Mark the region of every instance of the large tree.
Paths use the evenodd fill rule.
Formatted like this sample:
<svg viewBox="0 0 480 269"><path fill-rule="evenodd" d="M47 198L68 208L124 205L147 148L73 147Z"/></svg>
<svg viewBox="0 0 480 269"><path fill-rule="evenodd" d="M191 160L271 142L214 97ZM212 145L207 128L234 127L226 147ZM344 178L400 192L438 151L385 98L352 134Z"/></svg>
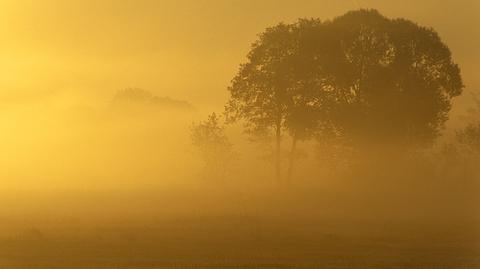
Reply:
<svg viewBox="0 0 480 269"><path fill-rule="evenodd" d="M329 25L335 33L336 48L341 68L333 70L334 74L342 83L338 83L335 87L343 87L355 96L347 105L350 109L345 114L343 125L349 134L370 140L400 143L407 145L427 145L438 135L446 120L451 106L451 99L462 92L463 84L461 79L459 67L453 62L450 51L433 29L420 26L405 19L387 19L374 10L361 10L348 13L333 20Z"/></svg>
<svg viewBox="0 0 480 269"><path fill-rule="evenodd" d="M289 156L289 167L287 173L287 181L291 177L295 156L297 140L309 139L320 124L327 125L327 115L335 100L335 95L326 75L321 72L319 60L308 53L315 52L305 47L308 43L303 41L308 39L321 24L318 20L302 20L297 23L289 25L281 24L267 29L253 45L248 57L247 63L242 64L229 89L231 97L226 107L226 113L230 121L241 119L245 120L246 131L255 136L274 136L275 144L275 168L277 180L281 179L281 155L282 137L289 134L292 143Z"/></svg>
<svg viewBox="0 0 480 269"><path fill-rule="evenodd" d="M300 20L292 24L281 24L267 29L253 45L246 62L242 64L229 89L231 97L226 107L226 111L231 120L243 119L249 132L255 135L274 135L276 143L275 159L277 179L280 175L282 135L290 134L292 145L287 179L291 174L297 141L307 139L326 130L341 130L344 134L360 141L367 139L377 141L399 142L411 144L426 144L435 138L446 120L452 98L460 94L463 87L458 66L453 62L448 48L433 29L422 27L403 19L387 19L374 10L360 10L348 13L331 21L323 22L317 19Z"/></svg>

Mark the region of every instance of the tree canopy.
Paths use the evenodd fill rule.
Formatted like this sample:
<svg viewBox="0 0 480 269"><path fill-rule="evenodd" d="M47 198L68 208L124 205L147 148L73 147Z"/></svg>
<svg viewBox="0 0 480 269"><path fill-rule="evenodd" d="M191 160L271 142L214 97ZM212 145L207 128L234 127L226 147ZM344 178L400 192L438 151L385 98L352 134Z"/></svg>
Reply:
<svg viewBox="0 0 480 269"><path fill-rule="evenodd" d="M460 94L463 87L459 67L453 62L450 51L433 29L420 26L406 19L388 19L373 9L353 11L329 21L317 19L301 19L291 24L282 23L266 29L253 44L246 62L242 64L229 89L231 97L226 106L226 113L230 121L243 120L247 131L253 135L276 136L277 175L279 169L281 140L286 132L292 139L292 155L298 140L305 140L327 131L333 134L340 132L354 139L395 142L418 145L426 145L436 137L446 121L452 98Z"/></svg>
<svg viewBox="0 0 480 269"><path fill-rule="evenodd" d="M348 13L328 23L334 32L337 33L334 48L339 49L341 67L334 70L335 74L343 83L337 83L336 87L343 87L352 92L351 102L358 105L345 116L347 130L369 136L413 144L429 144L438 134L448 117L452 98L462 93L463 85L458 65L453 62L450 51L433 29L419 26L405 19L387 19L375 11L362 10Z"/></svg>

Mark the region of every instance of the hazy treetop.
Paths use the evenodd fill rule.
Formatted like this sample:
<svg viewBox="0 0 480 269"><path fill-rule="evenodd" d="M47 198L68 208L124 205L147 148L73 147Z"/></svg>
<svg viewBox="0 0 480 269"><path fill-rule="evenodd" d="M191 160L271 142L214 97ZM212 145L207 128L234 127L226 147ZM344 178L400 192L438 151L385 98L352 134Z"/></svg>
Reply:
<svg viewBox="0 0 480 269"><path fill-rule="evenodd" d="M149 91L138 88L125 88L127 89L120 90L115 94L112 101L112 105L116 107L130 108L141 107L146 107L162 109L173 109L189 111L194 110L194 107L189 103L185 101L173 99L169 97L159 97L154 95Z"/></svg>
<svg viewBox="0 0 480 269"><path fill-rule="evenodd" d="M348 134L370 140L385 139L390 142L413 143L431 142L438 134L448 117L452 99L462 93L463 85L459 68L452 58L449 48L444 44L434 29L423 27L404 19L388 19L375 10L359 10L349 12L330 21L323 21L319 19L301 19L291 24L280 23L265 30L253 44L246 61L242 64L229 89L231 97L227 106L228 116L245 119L248 131L264 133L281 126L296 136L304 136L320 122L334 123Z"/></svg>

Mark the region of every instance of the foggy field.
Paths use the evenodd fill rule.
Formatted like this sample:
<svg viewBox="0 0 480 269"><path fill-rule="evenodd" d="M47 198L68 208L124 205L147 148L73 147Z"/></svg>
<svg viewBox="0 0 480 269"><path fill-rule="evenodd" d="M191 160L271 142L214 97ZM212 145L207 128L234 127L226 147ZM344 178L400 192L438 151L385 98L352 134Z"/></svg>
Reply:
<svg viewBox="0 0 480 269"><path fill-rule="evenodd" d="M480 61L480 0L41 0L0 0L0 177L0 269L480 269L480 77L477 72Z"/></svg>
<svg viewBox="0 0 480 269"><path fill-rule="evenodd" d="M426 236L422 234L416 237L410 233L394 237L383 237L379 235L373 238L364 238L360 235L345 236L333 234L315 235L299 234L297 229L304 228L302 232L317 231L309 223L298 225L294 231L282 225L254 225L242 219L225 217L224 219L218 217L190 220L189 226L181 221L173 221L164 225L120 228L114 227L98 228L88 233L61 235L37 239L2 240L1 253L2 268L191 268L463 268L478 268L480 262L478 256L478 244L457 238L439 242L435 240L435 235ZM225 222L231 225L240 225L244 227L225 226ZM268 231L259 233L259 229L268 229Z"/></svg>
<svg viewBox="0 0 480 269"><path fill-rule="evenodd" d="M382 203L370 201L368 194L338 193L334 196L305 190L296 192L281 190L270 192L240 188L221 193L215 188L190 188L166 191L74 192L52 193L12 193L3 195L5 206L16 204L17 208L1 215L0 258L2 268L169 268L413 268L478 268L480 264L480 245L479 220L467 215L444 212L444 216L431 216L435 209L428 202L407 205L407 200L382 197ZM29 201L22 200L17 197L30 197ZM466 206L457 201L455 206ZM446 200L452 197L436 198Z"/></svg>

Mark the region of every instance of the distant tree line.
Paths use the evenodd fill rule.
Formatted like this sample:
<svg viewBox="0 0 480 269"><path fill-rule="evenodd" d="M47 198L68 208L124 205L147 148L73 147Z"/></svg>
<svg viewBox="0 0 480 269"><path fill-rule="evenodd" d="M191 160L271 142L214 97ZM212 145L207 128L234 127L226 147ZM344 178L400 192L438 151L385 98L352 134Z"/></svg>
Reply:
<svg viewBox="0 0 480 269"><path fill-rule="evenodd" d="M156 96L149 91L143 89L137 88L128 88L117 91L113 98L112 102L112 106L119 108L134 108L145 107L165 109L184 110L194 110L193 105L186 101L181 100L173 99L169 97L162 97Z"/></svg>

